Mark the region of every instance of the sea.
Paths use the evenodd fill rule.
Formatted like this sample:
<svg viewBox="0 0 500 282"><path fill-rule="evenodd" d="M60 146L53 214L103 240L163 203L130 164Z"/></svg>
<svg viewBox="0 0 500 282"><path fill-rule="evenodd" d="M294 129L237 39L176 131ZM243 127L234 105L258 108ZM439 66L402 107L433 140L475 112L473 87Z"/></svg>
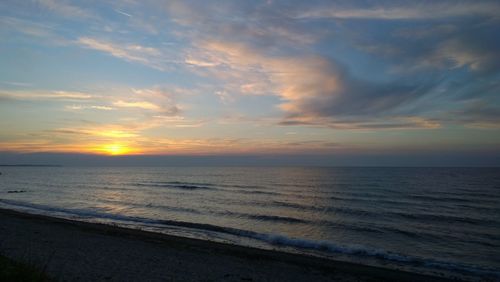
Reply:
<svg viewBox="0 0 500 282"><path fill-rule="evenodd" d="M500 168L458 168L334 167L0 167L0 207L26 212L83 221L110 224L179 236L322 257L330 259L469 280L487 280L500 281Z"/></svg>

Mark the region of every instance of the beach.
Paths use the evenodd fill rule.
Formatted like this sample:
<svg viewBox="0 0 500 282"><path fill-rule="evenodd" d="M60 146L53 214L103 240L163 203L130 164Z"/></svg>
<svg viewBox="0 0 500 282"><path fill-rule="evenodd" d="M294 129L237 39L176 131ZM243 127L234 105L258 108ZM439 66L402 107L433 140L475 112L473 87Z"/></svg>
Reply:
<svg viewBox="0 0 500 282"><path fill-rule="evenodd" d="M1 209L0 214L0 253L10 258L27 262L45 270L49 277L62 281L383 281L446 281L445 279L400 271L341 262L303 255L298 255L173 236L107 225L74 221Z"/></svg>

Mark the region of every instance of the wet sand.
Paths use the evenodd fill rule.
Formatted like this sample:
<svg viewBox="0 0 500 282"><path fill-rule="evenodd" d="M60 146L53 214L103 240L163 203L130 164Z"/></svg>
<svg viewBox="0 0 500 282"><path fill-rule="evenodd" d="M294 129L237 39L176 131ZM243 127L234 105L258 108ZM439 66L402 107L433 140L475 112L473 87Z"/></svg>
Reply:
<svg viewBox="0 0 500 282"><path fill-rule="evenodd" d="M285 253L179 237L100 224L80 222L38 215L33 215L4 209L0 209L0 253L11 258L32 263L46 271L48 275L58 281L448 281L444 279L406 272L330 260L309 256Z"/></svg>

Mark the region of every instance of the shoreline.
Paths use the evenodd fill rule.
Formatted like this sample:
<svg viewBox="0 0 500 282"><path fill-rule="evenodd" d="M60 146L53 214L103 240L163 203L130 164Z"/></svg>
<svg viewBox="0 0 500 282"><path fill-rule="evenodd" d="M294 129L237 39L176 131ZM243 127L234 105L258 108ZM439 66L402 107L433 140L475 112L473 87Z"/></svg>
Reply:
<svg viewBox="0 0 500 282"><path fill-rule="evenodd" d="M102 280L199 281L369 281L450 281L449 279L427 275L333 260L306 255L288 253L274 250L267 250L176 236L97 223L91 223L28 213L5 209L0 209L0 253L14 259L26 260L46 269L48 275L59 280L79 281L94 280Z"/></svg>

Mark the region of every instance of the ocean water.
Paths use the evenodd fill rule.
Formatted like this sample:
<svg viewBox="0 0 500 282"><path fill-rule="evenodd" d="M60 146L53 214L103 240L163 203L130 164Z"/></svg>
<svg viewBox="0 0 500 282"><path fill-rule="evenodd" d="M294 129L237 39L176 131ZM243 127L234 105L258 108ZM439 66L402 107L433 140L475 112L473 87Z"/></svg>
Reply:
<svg viewBox="0 0 500 282"><path fill-rule="evenodd" d="M297 253L303 253L339 260L460 278L500 280L500 168L319 168L191 167L84 168L74 167L0 167L0 207L85 221L107 223L175 235Z"/></svg>

